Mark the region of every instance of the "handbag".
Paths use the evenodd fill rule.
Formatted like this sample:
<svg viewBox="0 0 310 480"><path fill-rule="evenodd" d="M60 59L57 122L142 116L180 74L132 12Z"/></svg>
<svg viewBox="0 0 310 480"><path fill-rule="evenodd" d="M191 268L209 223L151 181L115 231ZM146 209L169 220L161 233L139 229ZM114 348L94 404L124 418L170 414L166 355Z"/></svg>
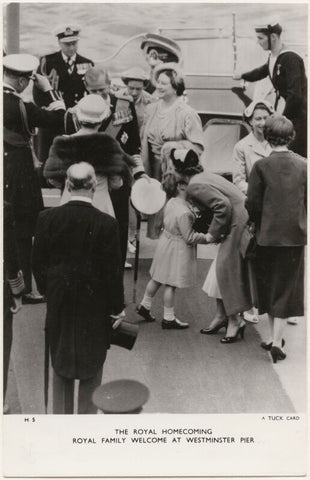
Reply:
<svg viewBox="0 0 310 480"><path fill-rule="evenodd" d="M239 246L239 250L241 255L244 259L249 259L254 258L256 251L256 246L257 246L255 234L255 227L253 223L250 223L245 225L243 231L241 235Z"/></svg>

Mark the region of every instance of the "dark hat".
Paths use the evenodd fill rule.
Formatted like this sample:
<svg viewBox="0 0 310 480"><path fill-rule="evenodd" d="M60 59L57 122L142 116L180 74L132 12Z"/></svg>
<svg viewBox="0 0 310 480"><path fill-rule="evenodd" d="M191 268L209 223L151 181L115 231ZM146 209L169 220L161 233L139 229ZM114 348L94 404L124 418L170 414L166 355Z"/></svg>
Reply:
<svg viewBox="0 0 310 480"><path fill-rule="evenodd" d="M169 38L162 36L157 34L147 33L144 38L141 44L141 49L146 51L150 48L159 48L166 51L171 53L176 56L179 62L181 61L182 55L181 49L177 43Z"/></svg>
<svg viewBox="0 0 310 480"><path fill-rule="evenodd" d="M135 343L138 333L139 329L138 325L132 324L123 320L121 324L115 329L112 329L111 340L110 340L112 345L116 345L126 349L131 350Z"/></svg>
<svg viewBox="0 0 310 480"><path fill-rule="evenodd" d="M147 401L149 397L149 389L144 385L138 381L127 379L122 379L120 380L116 380L97 387L93 394L92 399L95 406L107 414L114 414L137 413L141 411L142 407Z"/></svg>
<svg viewBox="0 0 310 480"><path fill-rule="evenodd" d="M76 25L68 24L64 25L62 25L57 27L54 31L54 33L60 41L65 42L71 42L79 40L80 27Z"/></svg>
<svg viewBox="0 0 310 480"><path fill-rule="evenodd" d="M279 36L282 32L282 28L278 21L274 19L268 23L260 25L256 25L255 27L255 31L258 33L264 33L268 35L269 34L275 33Z"/></svg>
<svg viewBox="0 0 310 480"><path fill-rule="evenodd" d="M39 60L35 56L27 54L10 54L3 57L3 67L18 76L22 76L27 77L32 75L37 69L39 65Z"/></svg>
<svg viewBox="0 0 310 480"><path fill-rule="evenodd" d="M198 164L199 166L199 158L197 154L194 150L190 149L172 149L170 154L170 158L172 159L174 167L175 167L176 171L181 172L185 170L193 167L197 167Z"/></svg>

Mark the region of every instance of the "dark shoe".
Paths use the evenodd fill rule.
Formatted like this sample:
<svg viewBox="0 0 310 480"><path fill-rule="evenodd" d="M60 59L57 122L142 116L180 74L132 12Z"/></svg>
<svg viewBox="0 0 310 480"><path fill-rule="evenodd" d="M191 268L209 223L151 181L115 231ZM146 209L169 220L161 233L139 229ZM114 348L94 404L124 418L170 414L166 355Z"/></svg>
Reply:
<svg viewBox="0 0 310 480"><path fill-rule="evenodd" d="M266 342L262 342L261 345L262 348L267 351L270 351L272 347L272 342L267 344ZM285 345L285 341L283 338L281 344L283 348Z"/></svg>
<svg viewBox="0 0 310 480"><path fill-rule="evenodd" d="M234 343L237 341L239 334L241 339L245 338L244 337L245 325L243 325L239 327L235 335L236 336L227 337L223 337L220 341L221 343L226 344Z"/></svg>
<svg viewBox="0 0 310 480"><path fill-rule="evenodd" d="M150 310L147 309L142 305L141 304L137 306L136 311L139 315L143 317L146 321L151 322L153 322L157 319L151 315Z"/></svg>
<svg viewBox="0 0 310 480"><path fill-rule="evenodd" d="M32 293L27 293L22 296L22 304L34 304L45 303L46 301L46 300L45 296L40 295Z"/></svg>
<svg viewBox="0 0 310 480"><path fill-rule="evenodd" d="M277 363L277 360L283 360L286 358L286 354L278 347L272 346L270 352L272 357L273 363Z"/></svg>
<svg viewBox="0 0 310 480"><path fill-rule="evenodd" d="M214 327L213 328L201 329L200 332L201 334L205 334L209 335L216 334L219 330L223 328L227 329L228 322L227 319L226 319Z"/></svg>
<svg viewBox="0 0 310 480"><path fill-rule="evenodd" d="M163 319L161 325L162 325L162 329L185 329L189 327L189 324L184 322L182 322L175 318L175 319L171 321Z"/></svg>

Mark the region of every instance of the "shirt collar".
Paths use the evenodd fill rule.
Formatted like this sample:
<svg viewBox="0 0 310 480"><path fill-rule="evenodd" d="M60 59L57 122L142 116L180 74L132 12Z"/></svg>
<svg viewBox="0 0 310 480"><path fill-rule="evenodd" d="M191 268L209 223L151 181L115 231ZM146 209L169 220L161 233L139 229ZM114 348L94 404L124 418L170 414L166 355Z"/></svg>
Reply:
<svg viewBox="0 0 310 480"><path fill-rule="evenodd" d="M61 50L61 53L62 57L66 64L69 61L67 60L72 60L74 63L76 60L76 54L75 54L71 57L67 57Z"/></svg>
<svg viewBox="0 0 310 480"><path fill-rule="evenodd" d="M81 201L92 204L92 199L88 197L80 196L76 195L72 195L70 199L70 201Z"/></svg>

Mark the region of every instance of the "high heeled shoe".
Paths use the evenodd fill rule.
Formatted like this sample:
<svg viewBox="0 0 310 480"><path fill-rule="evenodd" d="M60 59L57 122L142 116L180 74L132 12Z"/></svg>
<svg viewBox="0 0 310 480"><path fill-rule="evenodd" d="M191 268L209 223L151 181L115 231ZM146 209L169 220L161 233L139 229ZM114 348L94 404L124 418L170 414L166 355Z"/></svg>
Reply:
<svg viewBox="0 0 310 480"><path fill-rule="evenodd" d="M277 360L283 360L286 358L286 354L278 347L274 346L272 346L270 352L272 357L273 363L277 363Z"/></svg>
<svg viewBox="0 0 310 480"><path fill-rule="evenodd" d="M228 322L227 318L220 323L212 328L201 329L200 332L201 334L205 334L209 335L216 334L219 330L223 328L227 329Z"/></svg>
<svg viewBox="0 0 310 480"><path fill-rule="evenodd" d="M263 342L262 341L261 346L262 348L267 351L270 351L272 347L272 342L269 343ZM282 339L281 346L284 347L285 345L285 341L286 340Z"/></svg>
<svg viewBox="0 0 310 480"><path fill-rule="evenodd" d="M241 327L240 325L235 335L221 338L220 342L224 344L228 344L233 343L237 341L239 334L241 339L245 338L244 337L245 325L244 323Z"/></svg>

